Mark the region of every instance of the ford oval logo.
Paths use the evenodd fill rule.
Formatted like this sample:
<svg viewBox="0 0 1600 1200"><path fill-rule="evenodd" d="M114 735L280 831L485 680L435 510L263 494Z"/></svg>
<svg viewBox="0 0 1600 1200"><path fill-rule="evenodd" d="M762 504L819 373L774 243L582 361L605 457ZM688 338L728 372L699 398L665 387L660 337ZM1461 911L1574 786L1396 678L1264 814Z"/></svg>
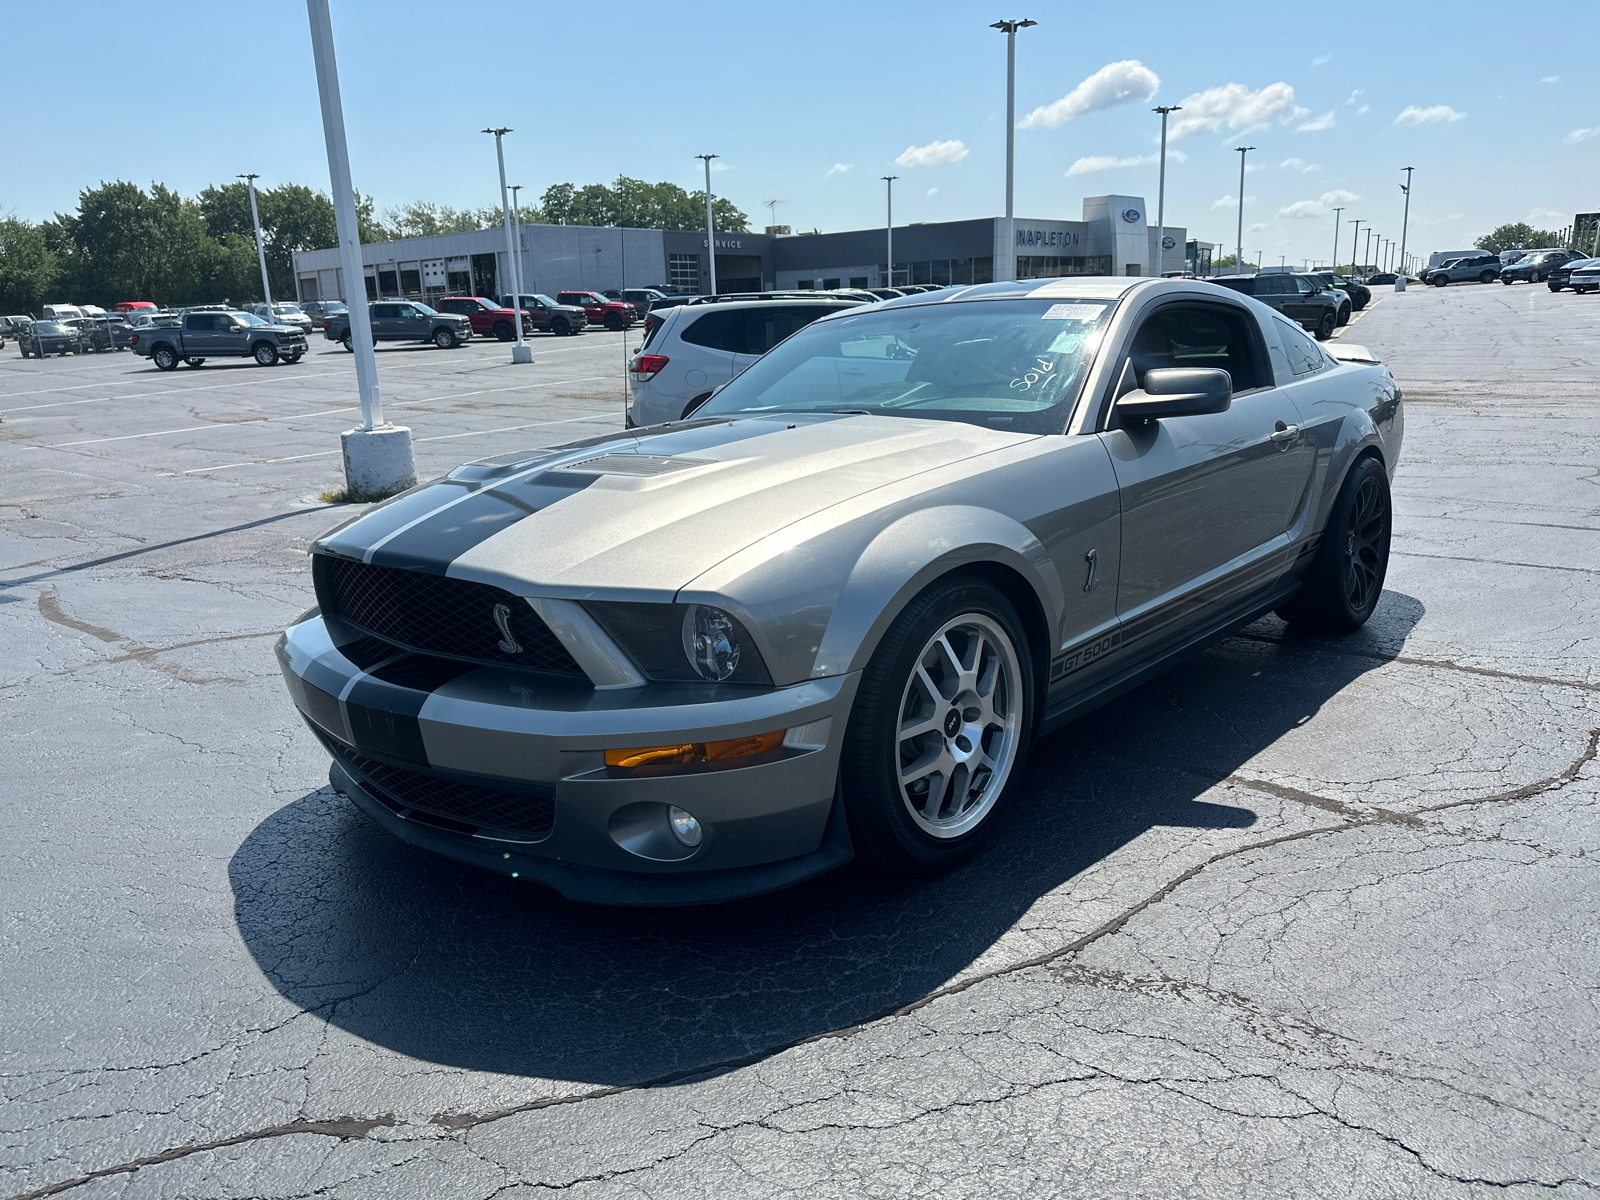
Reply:
<svg viewBox="0 0 1600 1200"><path fill-rule="evenodd" d="M1138 209L1130 208L1123 211L1121 215L1124 220L1129 223L1137 223L1141 218L1142 214Z"/></svg>
<svg viewBox="0 0 1600 1200"><path fill-rule="evenodd" d="M1170 236L1164 236L1161 243L1163 250L1171 250L1175 248L1177 243L1174 237Z"/></svg>

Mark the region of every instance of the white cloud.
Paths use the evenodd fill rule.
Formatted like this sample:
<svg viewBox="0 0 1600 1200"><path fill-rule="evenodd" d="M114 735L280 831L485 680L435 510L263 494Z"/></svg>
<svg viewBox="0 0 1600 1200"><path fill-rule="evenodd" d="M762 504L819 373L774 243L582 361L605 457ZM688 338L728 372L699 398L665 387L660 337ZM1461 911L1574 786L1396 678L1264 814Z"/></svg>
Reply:
<svg viewBox="0 0 1600 1200"><path fill-rule="evenodd" d="M823 178L825 179L848 173L853 168L853 164L839 162L835 162L824 174Z"/></svg>
<svg viewBox="0 0 1600 1200"><path fill-rule="evenodd" d="M1212 210L1236 208L1238 204L1238 198L1232 194L1226 194L1213 202L1211 206ZM1246 195L1246 203L1254 203L1256 197Z"/></svg>
<svg viewBox="0 0 1600 1200"><path fill-rule="evenodd" d="M948 140L932 142L922 146L910 146L894 160L896 164L903 167L921 166L960 162L968 156L969 150L961 140Z"/></svg>
<svg viewBox="0 0 1600 1200"><path fill-rule="evenodd" d="M1343 189L1333 189L1314 199L1301 200L1279 209L1278 213L1280 217L1295 219L1311 219L1326 217L1335 206L1343 205L1360 197Z"/></svg>
<svg viewBox="0 0 1600 1200"><path fill-rule="evenodd" d="M1355 104L1359 97L1364 94L1365 89L1354 89L1343 104L1349 106Z"/></svg>
<svg viewBox="0 0 1600 1200"><path fill-rule="evenodd" d="M1357 111L1357 115L1363 115L1367 113L1371 110L1371 105L1363 103Z"/></svg>
<svg viewBox="0 0 1600 1200"><path fill-rule="evenodd" d="M1245 233L1247 234L1259 232L1267 230L1270 226L1266 223L1254 223L1245 227Z"/></svg>
<svg viewBox="0 0 1600 1200"><path fill-rule="evenodd" d="M1309 163L1298 157L1291 157L1280 163L1280 167L1294 170L1304 173L1313 173L1321 170L1321 164Z"/></svg>
<svg viewBox="0 0 1600 1200"><path fill-rule="evenodd" d="M1325 65L1333 60L1334 55L1330 52L1313 57L1310 64L1314 67Z"/></svg>
<svg viewBox="0 0 1600 1200"><path fill-rule="evenodd" d="M1297 132L1317 132L1326 130L1333 127L1336 123L1334 110L1330 110L1321 116L1303 122L1296 127Z"/></svg>
<svg viewBox="0 0 1600 1200"><path fill-rule="evenodd" d="M1568 144L1577 144L1600 136L1600 126L1575 129L1569 132L1563 140Z"/></svg>
<svg viewBox="0 0 1600 1200"><path fill-rule="evenodd" d="M1169 130L1169 137L1176 139L1202 132L1235 132L1268 124L1275 119L1285 120L1310 114L1295 103L1293 87L1279 81L1253 92L1243 84L1231 83L1192 94L1180 101L1182 112L1174 114Z"/></svg>
<svg viewBox="0 0 1600 1200"><path fill-rule="evenodd" d="M1560 76L1556 75L1540 77L1539 84L1556 84L1559 80Z"/></svg>
<svg viewBox="0 0 1600 1200"><path fill-rule="evenodd" d="M1466 114L1445 104L1429 106L1406 106L1395 119L1394 124L1398 126L1417 126L1425 124L1454 123L1464 118Z"/></svg>
<svg viewBox="0 0 1600 1200"><path fill-rule="evenodd" d="M1561 211L1536 207L1531 210L1525 219L1530 223L1540 223L1565 220L1567 214Z"/></svg>
<svg viewBox="0 0 1600 1200"><path fill-rule="evenodd" d="M1160 81L1156 74L1137 60L1126 60L1108 64L1081 82L1065 96L1048 105L1037 107L1018 123L1020 128L1056 127L1075 117L1127 103L1147 101L1155 95Z"/></svg>
<svg viewBox="0 0 1600 1200"><path fill-rule="evenodd" d="M938 194L940 190L937 186L927 189L926 195L931 197Z"/></svg>
<svg viewBox="0 0 1600 1200"><path fill-rule="evenodd" d="M1413 217L1411 223L1416 226L1423 227L1430 227L1450 223L1464 218L1464 213L1458 212L1447 216L1430 218L1420 217Z"/></svg>
<svg viewBox="0 0 1600 1200"><path fill-rule="evenodd" d="M1108 155L1095 155L1080 157L1068 168L1066 175L1070 176L1107 170L1155 165L1159 160L1159 155L1155 153L1121 157ZM1173 161L1184 162L1188 159L1183 152L1176 150L1168 150L1168 158Z"/></svg>

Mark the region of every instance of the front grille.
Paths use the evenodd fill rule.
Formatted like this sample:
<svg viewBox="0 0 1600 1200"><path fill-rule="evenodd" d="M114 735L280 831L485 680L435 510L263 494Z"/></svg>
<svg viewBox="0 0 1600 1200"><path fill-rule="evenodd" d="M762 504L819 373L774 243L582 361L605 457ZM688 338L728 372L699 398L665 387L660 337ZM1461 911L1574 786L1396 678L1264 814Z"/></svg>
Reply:
<svg viewBox="0 0 1600 1200"><path fill-rule="evenodd" d="M420 652L487 664L510 666L585 680L581 668L524 599L489 585L318 554L313 563L317 599L324 613L337 616L385 640Z"/></svg>
<svg viewBox="0 0 1600 1200"><path fill-rule="evenodd" d="M319 736L328 750L364 786L400 816L415 820L418 813L445 819L456 832L517 835L514 840L537 840L549 835L553 828L555 809L553 797L505 791L384 764L371 759L318 731Z"/></svg>

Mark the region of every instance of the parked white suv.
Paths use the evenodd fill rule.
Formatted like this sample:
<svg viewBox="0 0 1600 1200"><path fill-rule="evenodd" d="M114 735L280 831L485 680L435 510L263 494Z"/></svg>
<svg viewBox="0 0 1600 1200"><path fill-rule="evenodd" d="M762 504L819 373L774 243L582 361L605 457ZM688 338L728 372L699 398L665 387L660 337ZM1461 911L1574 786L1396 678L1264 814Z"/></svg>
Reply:
<svg viewBox="0 0 1600 1200"><path fill-rule="evenodd" d="M630 427L680 420L723 385L796 330L825 315L858 305L856 301L819 298L745 301L684 305L651 313L647 337L628 367L632 401L627 418Z"/></svg>

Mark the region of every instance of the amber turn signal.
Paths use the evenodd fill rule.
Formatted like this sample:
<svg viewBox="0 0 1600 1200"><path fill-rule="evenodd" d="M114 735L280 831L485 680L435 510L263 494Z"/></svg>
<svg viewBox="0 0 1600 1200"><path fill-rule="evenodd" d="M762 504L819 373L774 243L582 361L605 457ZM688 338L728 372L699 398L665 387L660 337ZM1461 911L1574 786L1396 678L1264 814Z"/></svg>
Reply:
<svg viewBox="0 0 1600 1200"><path fill-rule="evenodd" d="M605 764L609 767L632 768L657 765L692 764L749 757L776 749L782 744L786 731L780 730L734 739L643 748L605 750Z"/></svg>

